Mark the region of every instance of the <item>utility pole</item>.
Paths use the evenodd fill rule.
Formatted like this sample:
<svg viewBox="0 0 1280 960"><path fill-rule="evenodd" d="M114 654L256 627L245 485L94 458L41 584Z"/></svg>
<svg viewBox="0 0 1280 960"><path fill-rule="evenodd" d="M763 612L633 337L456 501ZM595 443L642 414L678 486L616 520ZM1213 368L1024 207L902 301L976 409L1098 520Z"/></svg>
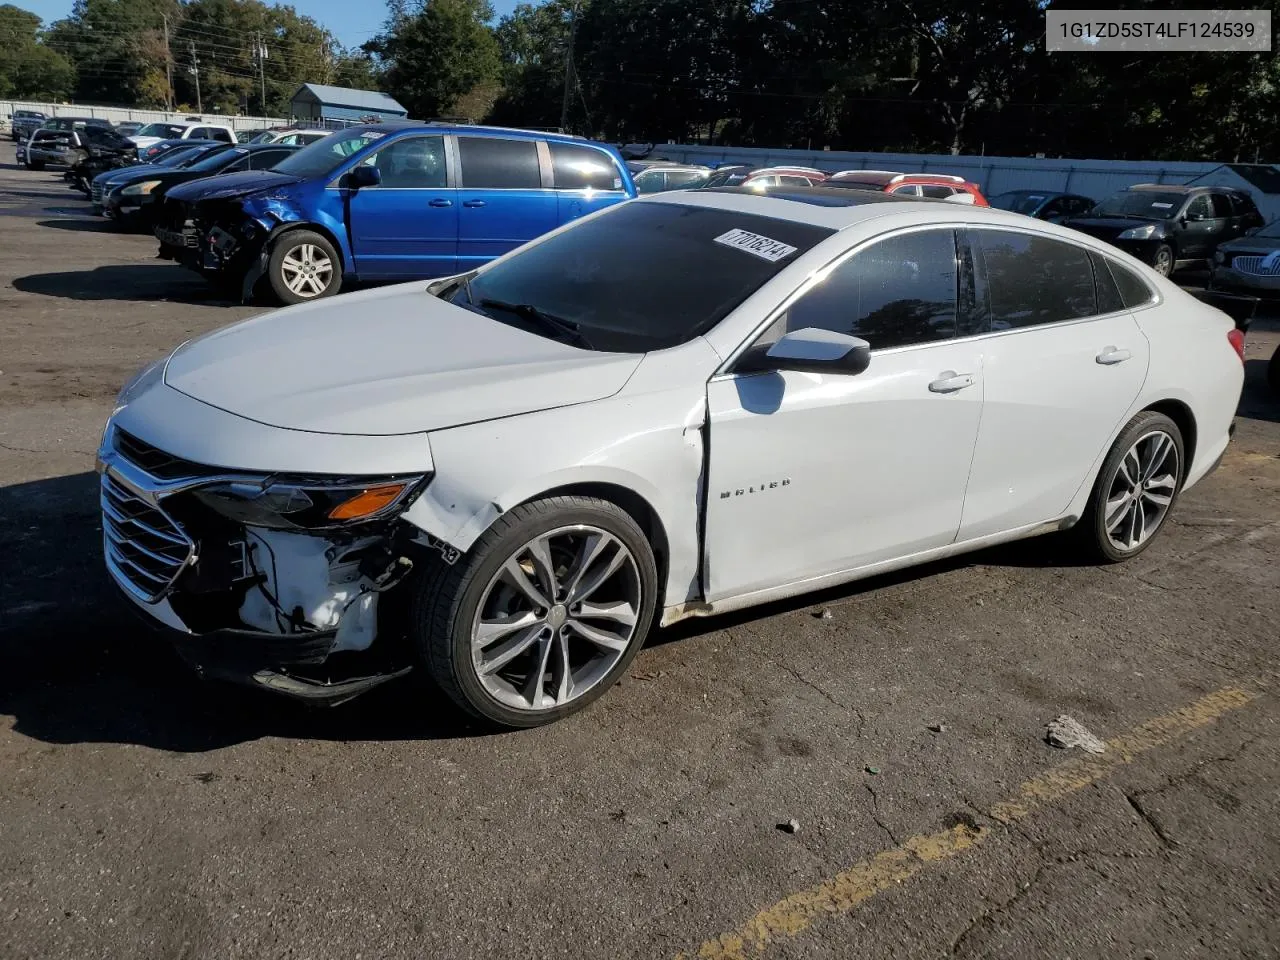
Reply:
<svg viewBox="0 0 1280 960"><path fill-rule="evenodd" d="M164 47L167 87L167 97L166 101L168 111L172 112L174 104L174 92L172 72L172 56L170 48L169 27L167 15L162 15L164 31Z"/></svg>
<svg viewBox="0 0 1280 960"><path fill-rule="evenodd" d="M189 44L191 63L189 70L194 76L197 96L197 112L203 114L202 100L200 88L199 69L199 63L193 39Z"/></svg>
<svg viewBox="0 0 1280 960"><path fill-rule="evenodd" d="M571 13L571 19L569 33L567 42L564 69L564 84L560 125L561 131L567 131L570 99L570 88L571 78L576 87L576 79L573 55L578 22L579 0L575 0Z"/></svg>
<svg viewBox="0 0 1280 960"><path fill-rule="evenodd" d="M265 62L268 57L268 52L265 42L260 35L255 34L254 43L254 56L259 66L261 89L261 114L264 118L268 114L265 83Z"/></svg>

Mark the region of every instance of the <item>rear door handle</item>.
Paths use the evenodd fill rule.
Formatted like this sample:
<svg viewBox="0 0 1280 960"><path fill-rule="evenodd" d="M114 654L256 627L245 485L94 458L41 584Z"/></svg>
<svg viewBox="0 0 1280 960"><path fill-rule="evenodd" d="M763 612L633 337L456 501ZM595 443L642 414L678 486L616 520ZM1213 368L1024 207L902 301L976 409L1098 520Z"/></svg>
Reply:
<svg viewBox="0 0 1280 960"><path fill-rule="evenodd" d="M463 202L463 207L473 208L484 207L487 203L483 200L468 200Z"/></svg>
<svg viewBox="0 0 1280 960"><path fill-rule="evenodd" d="M1100 364L1107 365L1117 364L1131 358L1131 351L1124 349L1120 349L1113 346L1107 346L1102 352L1097 355L1096 362Z"/></svg>
<svg viewBox="0 0 1280 960"><path fill-rule="evenodd" d="M430 201L429 206L434 207L443 208L452 206L452 200L441 198L435 198Z"/></svg>
<svg viewBox="0 0 1280 960"><path fill-rule="evenodd" d="M958 391L973 385L975 381L974 374L958 374L953 371L945 371L940 377L929 384L929 391L937 393L950 393Z"/></svg>

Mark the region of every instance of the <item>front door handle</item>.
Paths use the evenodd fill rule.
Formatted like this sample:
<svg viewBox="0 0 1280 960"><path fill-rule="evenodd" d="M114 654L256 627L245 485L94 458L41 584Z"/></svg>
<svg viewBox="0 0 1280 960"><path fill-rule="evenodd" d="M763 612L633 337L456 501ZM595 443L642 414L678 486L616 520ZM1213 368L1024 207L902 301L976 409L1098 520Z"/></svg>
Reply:
<svg viewBox="0 0 1280 960"><path fill-rule="evenodd" d="M473 208L484 207L487 203L483 200L468 200L463 203L463 207Z"/></svg>
<svg viewBox="0 0 1280 960"><path fill-rule="evenodd" d="M973 385L975 381L974 374L958 374L953 371L945 371L940 377L929 384L929 391L937 393L952 393Z"/></svg>
<svg viewBox="0 0 1280 960"><path fill-rule="evenodd" d="M1107 365L1117 364L1131 358L1132 352L1126 349L1120 349L1113 346L1107 346L1102 352L1097 355L1096 362L1100 364Z"/></svg>
<svg viewBox="0 0 1280 960"><path fill-rule="evenodd" d="M443 208L452 206L452 201L444 198L435 198L428 203L432 207Z"/></svg>

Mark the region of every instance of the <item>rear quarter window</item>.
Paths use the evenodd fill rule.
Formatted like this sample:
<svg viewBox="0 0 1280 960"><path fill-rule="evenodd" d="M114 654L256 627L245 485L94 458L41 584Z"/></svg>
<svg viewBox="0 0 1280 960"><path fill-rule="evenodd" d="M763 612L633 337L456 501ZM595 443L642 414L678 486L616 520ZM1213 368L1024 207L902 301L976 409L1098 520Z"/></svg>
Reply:
<svg viewBox="0 0 1280 960"><path fill-rule="evenodd" d="M552 142L549 146L553 169L553 186L558 190L592 189L606 191L622 190L622 178L611 157L603 151L588 147Z"/></svg>
<svg viewBox="0 0 1280 960"><path fill-rule="evenodd" d="M541 189L541 176L535 141L496 138L458 137L460 155L462 187L468 189Z"/></svg>
<svg viewBox="0 0 1280 960"><path fill-rule="evenodd" d="M1126 308L1133 309L1151 302L1155 299L1155 292L1135 272L1113 260L1107 259L1106 263L1115 281Z"/></svg>

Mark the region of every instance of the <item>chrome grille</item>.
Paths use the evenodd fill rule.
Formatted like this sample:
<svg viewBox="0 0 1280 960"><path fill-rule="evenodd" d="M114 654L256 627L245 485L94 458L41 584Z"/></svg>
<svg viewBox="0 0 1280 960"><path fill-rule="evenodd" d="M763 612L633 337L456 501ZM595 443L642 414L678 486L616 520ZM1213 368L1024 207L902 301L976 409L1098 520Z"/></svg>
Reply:
<svg viewBox="0 0 1280 960"><path fill-rule="evenodd" d="M92 185L91 197L93 204L101 204L103 198L104 190L101 184L95 184Z"/></svg>
<svg viewBox="0 0 1280 960"><path fill-rule="evenodd" d="M165 512L142 499L104 471L101 482L100 501L103 514L104 549L108 563L123 585L145 602L155 602L166 594L183 570L194 558L195 544Z"/></svg>
<svg viewBox="0 0 1280 960"><path fill-rule="evenodd" d="M1239 272L1260 276L1280 276L1280 258L1273 258L1269 256L1251 255L1247 256L1237 256L1231 259L1229 266Z"/></svg>
<svg viewBox="0 0 1280 960"><path fill-rule="evenodd" d="M177 458L133 436L117 427L113 432L112 444L115 450L127 460L156 479L169 480L199 477L214 472L211 468Z"/></svg>

